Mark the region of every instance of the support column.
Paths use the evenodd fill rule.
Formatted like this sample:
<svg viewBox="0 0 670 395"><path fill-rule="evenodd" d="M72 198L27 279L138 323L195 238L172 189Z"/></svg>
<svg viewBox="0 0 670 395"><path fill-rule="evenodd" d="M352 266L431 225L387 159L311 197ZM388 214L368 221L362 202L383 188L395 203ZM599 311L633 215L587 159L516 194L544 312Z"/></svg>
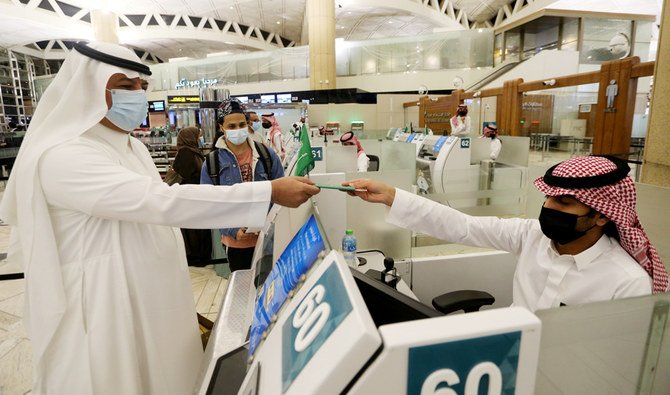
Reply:
<svg viewBox="0 0 670 395"><path fill-rule="evenodd" d="M596 115L592 153L597 154L628 155L630 148L632 126L637 88L637 78L631 78L632 72L632 67L640 62L639 57L631 57L603 63L601 67ZM613 94L613 106L609 107L612 103Z"/></svg>
<svg viewBox="0 0 670 395"><path fill-rule="evenodd" d="M502 96L498 97L498 101L496 105L500 112L500 118L495 120L499 121L498 126L500 133L504 135L517 136L521 136L520 126L522 98L522 94L519 90L519 86L524 80L520 78L513 80L505 81L503 85L503 92Z"/></svg>
<svg viewBox="0 0 670 395"><path fill-rule="evenodd" d="M90 11L91 17L91 23L95 40L101 42L105 42L115 44L119 43L118 33L119 27L118 16L111 12L103 10L95 9Z"/></svg>
<svg viewBox="0 0 670 395"><path fill-rule="evenodd" d="M334 0L310 0L306 2L306 13L305 18L309 18L308 31L309 31L310 75L310 89L315 90L336 89L336 83L335 36L335 4Z"/></svg>
<svg viewBox="0 0 670 395"><path fill-rule="evenodd" d="M670 188L670 146L668 136L668 124L670 124L670 101L665 97L670 90L670 2L666 0L664 4L661 19L660 35L654 74L654 83L651 103L650 118L646 139L644 161L641 177L641 182Z"/></svg>

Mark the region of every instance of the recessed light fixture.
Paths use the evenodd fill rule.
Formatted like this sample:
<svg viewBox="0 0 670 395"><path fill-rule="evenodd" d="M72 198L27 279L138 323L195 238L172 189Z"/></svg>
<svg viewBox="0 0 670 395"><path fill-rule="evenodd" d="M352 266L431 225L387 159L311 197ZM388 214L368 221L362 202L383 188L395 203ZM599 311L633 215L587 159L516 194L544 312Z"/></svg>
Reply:
<svg viewBox="0 0 670 395"><path fill-rule="evenodd" d="M279 24L277 25L281 24L281 21L276 21L276 24Z"/></svg>

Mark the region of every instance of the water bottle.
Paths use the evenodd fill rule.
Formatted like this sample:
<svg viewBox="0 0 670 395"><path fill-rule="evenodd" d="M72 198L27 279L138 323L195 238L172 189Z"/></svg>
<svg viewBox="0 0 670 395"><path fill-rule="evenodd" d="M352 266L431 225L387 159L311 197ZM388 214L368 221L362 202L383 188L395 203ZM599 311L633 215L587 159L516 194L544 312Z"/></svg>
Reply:
<svg viewBox="0 0 670 395"><path fill-rule="evenodd" d="M357 241L356 237L353 233L353 229L347 229L344 236L342 240L342 252L344 256L346 262L349 266L354 267L358 266L356 255L357 247Z"/></svg>

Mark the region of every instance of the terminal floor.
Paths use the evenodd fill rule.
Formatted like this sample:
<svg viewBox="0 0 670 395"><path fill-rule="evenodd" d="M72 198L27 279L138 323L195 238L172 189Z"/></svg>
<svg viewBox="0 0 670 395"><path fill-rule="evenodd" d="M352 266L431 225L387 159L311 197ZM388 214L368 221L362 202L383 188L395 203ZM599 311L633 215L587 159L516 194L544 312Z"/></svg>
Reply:
<svg viewBox="0 0 670 395"><path fill-rule="evenodd" d="M22 325L24 286L24 280L0 281L0 395L18 395L30 393L31 383L31 365L30 342ZM190 272L196 311L213 321L216 320L224 292L227 286L227 280L217 275L211 266L201 268L190 268ZM481 249L456 245L445 244L439 246L417 247L412 256L446 255L475 252ZM543 157L539 152L531 151L529 157L529 166L548 166L568 158L568 154L560 152L550 152ZM6 252L9 241L10 227L0 225L0 252ZM0 272L2 272L2 262L0 262Z"/></svg>

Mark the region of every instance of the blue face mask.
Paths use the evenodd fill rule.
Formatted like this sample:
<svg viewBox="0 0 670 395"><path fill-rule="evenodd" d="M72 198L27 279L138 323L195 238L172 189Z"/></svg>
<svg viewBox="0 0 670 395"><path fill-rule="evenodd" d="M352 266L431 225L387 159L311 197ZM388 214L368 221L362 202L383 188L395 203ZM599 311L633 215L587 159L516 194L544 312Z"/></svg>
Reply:
<svg viewBox="0 0 670 395"><path fill-rule="evenodd" d="M146 95L144 90L133 90L114 89L110 90L112 97L112 106L106 114L106 118L119 128L126 131L131 131L140 126L147 116L148 106Z"/></svg>
<svg viewBox="0 0 670 395"><path fill-rule="evenodd" d="M256 132L258 132L261 128L261 121L255 121L253 122L252 123L252 129Z"/></svg>
<svg viewBox="0 0 670 395"><path fill-rule="evenodd" d="M240 145L246 141L248 136L248 130L246 127L241 129L229 129L225 130L226 139L235 145Z"/></svg>

